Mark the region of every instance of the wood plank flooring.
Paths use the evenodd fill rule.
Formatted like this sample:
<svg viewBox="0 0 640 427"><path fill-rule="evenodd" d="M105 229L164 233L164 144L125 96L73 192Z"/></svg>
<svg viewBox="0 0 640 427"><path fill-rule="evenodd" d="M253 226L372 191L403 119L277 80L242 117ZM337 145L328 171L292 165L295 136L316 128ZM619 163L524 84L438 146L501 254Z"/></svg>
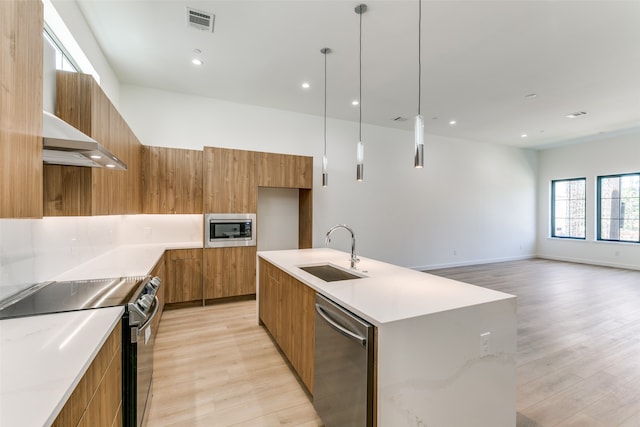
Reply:
<svg viewBox="0 0 640 427"><path fill-rule="evenodd" d="M153 397L148 417L147 427L176 426L316 426L322 425L311 403L264 329L256 324L256 302L255 300L166 311L163 315L157 337L154 362Z"/></svg>
<svg viewBox="0 0 640 427"><path fill-rule="evenodd" d="M517 427L579 426L584 427L640 427L640 272L544 260L529 260L436 270L430 273L518 295L518 314ZM156 344L153 397L147 426L322 426L309 400L263 329L256 325L255 300L168 311L163 316Z"/></svg>
<svg viewBox="0 0 640 427"><path fill-rule="evenodd" d="M434 270L429 273L518 295L517 427L579 426L584 427L640 427L640 271L625 270L537 259L531 260Z"/></svg>

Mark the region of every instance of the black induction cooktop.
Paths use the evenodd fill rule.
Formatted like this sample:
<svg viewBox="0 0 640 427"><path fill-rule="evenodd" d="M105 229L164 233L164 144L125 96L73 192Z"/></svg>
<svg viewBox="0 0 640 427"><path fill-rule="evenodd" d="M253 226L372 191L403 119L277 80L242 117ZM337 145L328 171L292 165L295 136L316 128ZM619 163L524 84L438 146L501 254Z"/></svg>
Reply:
<svg viewBox="0 0 640 427"><path fill-rule="evenodd" d="M4 319L79 310L117 306L133 302L139 293L138 288L144 285L144 277L123 277L117 278L73 281L49 282L35 285L16 295L5 300L0 307L0 319Z"/></svg>

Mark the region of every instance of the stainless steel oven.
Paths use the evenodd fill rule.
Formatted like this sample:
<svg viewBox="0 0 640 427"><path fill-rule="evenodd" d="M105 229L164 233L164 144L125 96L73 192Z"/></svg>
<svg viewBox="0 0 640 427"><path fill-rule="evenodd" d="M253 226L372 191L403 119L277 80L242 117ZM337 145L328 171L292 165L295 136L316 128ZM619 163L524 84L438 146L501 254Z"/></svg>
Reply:
<svg viewBox="0 0 640 427"><path fill-rule="evenodd" d="M125 306L122 324L123 427L138 427L142 425L151 385L153 368L153 347L156 333L150 329L159 310L159 303L156 295L161 285L160 279L156 277L145 276L105 279L52 282L37 284L0 302L0 319L118 306Z"/></svg>
<svg viewBox="0 0 640 427"><path fill-rule="evenodd" d="M221 214L209 213L204 215L204 233L205 239L204 244L205 248L211 248L241 246L256 246L256 214L252 213L229 213Z"/></svg>

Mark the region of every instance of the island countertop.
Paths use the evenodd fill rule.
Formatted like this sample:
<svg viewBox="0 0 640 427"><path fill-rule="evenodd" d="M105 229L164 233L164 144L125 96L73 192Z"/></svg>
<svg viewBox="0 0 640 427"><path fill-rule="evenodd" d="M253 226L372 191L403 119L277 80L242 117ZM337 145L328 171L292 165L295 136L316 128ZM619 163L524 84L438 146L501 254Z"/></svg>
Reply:
<svg viewBox="0 0 640 427"><path fill-rule="evenodd" d="M305 284L373 324L378 326L388 323L481 304L516 298L512 295L488 289L362 257L354 273L365 277L357 279L326 282L299 268L305 266L329 264L349 271L350 254L328 248L294 250L268 251L258 252L258 256L278 267Z"/></svg>

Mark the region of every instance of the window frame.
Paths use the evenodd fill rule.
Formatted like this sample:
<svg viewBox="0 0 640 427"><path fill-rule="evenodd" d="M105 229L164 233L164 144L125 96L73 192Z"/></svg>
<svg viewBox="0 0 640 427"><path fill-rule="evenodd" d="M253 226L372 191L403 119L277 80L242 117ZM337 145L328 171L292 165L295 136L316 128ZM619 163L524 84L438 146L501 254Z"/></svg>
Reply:
<svg viewBox="0 0 640 427"><path fill-rule="evenodd" d="M620 178L628 176L639 176L639 198L640 196L640 172L636 172L634 173L627 173L613 174L597 176L596 180L597 192L597 217L596 241L617 243L636 244L640 244L640 234L638 240L606 239L602 237L602 180L610 178ZM639 227L640 225L640 218L639 221Z"/></svg>
<svg viewBox="0 0 640 427"><path fill-rule="evenodd" d="M550 200L551 208L550 234L551 238L563 239L578 240L586 241L587 212L586 208L587 188L587 181L586 177L578 177L576 178L568 178L551 180L551 196ZM584 184L584 197L582 200L585 205L585 214L583 219L584 223L584 237L568 236L562 236L556 235L556 217L555 213L556 209L556 183L563 182L568 182L570 181L582 181Z"/></svg>

